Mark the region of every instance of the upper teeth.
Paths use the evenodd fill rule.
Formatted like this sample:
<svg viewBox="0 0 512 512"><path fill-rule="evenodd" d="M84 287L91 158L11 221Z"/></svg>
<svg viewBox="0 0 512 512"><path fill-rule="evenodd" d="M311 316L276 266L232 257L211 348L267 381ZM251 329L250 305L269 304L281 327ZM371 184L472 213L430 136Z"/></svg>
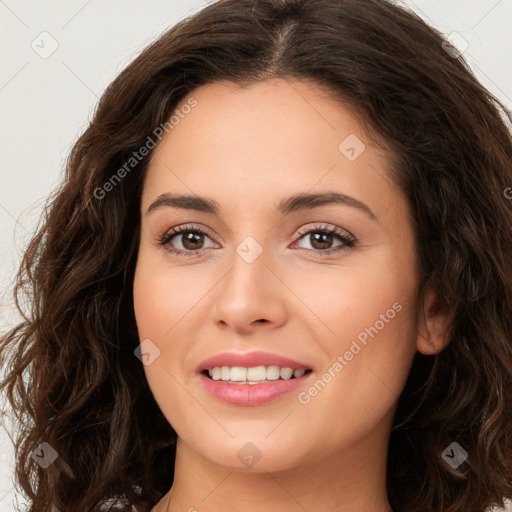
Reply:
<svg viewBox="0 0 512 512"><path fill-rule="evenodd" d="M300 377L305 374L305 369L294 369L287 367L281 367L273 365L265 367L264 365L255 367L228 367L230 366L215 367L208 370L210 377L214 380L218 380L238 382L259 382L267 380L289 379L293 376Z"/></svg>

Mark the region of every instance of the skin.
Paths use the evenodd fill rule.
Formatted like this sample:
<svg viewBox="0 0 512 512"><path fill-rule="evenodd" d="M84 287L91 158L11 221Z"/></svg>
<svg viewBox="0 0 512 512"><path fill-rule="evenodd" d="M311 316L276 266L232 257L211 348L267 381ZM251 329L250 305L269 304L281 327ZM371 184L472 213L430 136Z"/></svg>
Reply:
<svg viewBox="0 0 512 512"><path fill-rule="evenodd" d="M448 316L436 306L436 296L430 289L419 296L419 278L411 217L406 199L393 182L387 153L375 147L346 106L329 98L325 90L304 81L275 79L242 88L226 82L206 85L192 92L198 105L165 136L155 150L148 168L141 203L142 228L134 284L134 307L141 341L149 338L161 352L145 369L147 380L163 413L178 434L175 481L170 492L154 507L153 512L207 510L211 512L390 511L385 488L386 452L394 412L416 351L432 355L446 346ZM305 362L315 370L309 385L260 406L247 407L224 404L205 392L194 369L205 359L222 351L267 351ZM326 372L365 328L372 326L397 302L402 308L306 405L297 397ZM344 204L330 204L280 215L274 206L282 199L297 193L339 192L363 202L377 218L373 220L363 209ZM150 205L163 193L195 194L218 201L221 210L219 215L165 206L146 213ZM168 252L157 240L175 226L192 225L208 232L191 245L179 234L166 247L192 252L199 247L199 256L181 256ZM357 239L354 247L347 247L334 235L321 245L312 238L318 225L343 229ZM337 147L350 134L357 136L367 148L352 162ZM235 250L249 235L257 241L263 252L249 264ZM245 466L236 454L250 441L262 456L252 467ZM302 228L313 231L301 237L297 230ZM341 249L325 256L330 247Z"/></svg>

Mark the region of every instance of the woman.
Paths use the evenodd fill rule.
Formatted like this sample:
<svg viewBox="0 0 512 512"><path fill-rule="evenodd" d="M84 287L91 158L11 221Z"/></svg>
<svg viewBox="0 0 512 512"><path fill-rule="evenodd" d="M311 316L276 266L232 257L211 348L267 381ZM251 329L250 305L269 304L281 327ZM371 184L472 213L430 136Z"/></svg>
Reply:
<svg viewBox="0 0 512 512"><path fill-rule="evenodd" d="M2 338L2 353L10 368L3 385L22 426L17 445L17 477L35 512L56 510L249 511L407 511L480 512L512 496L512 314L512 204L505 193L512 184L510 113L476 81L457 52L417 16L383 0L220 0L169 30L129 65L105 91L91 125L76 143L68 160L66 179L50 202L44 224L28 247L18 277L16 292L26 291L33 305L23 322Z"/></svg>

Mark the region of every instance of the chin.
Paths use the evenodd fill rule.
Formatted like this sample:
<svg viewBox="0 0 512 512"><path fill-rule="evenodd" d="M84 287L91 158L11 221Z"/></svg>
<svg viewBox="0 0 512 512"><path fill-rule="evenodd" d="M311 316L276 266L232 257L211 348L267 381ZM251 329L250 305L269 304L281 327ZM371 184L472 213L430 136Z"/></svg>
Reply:
<svg viewBox="0 0 512 512"><path fill-rule="evenodd" d="M301 455L297 450L297 446L302 446L299 441L293 442L286 442L277 436L273 439L267 438L268 431L264 433L258 434L248 428L246 436L238 436L221 443L212 443L206 446L201 442L195 448L198 453L215 464L236 471L260 473L261 472L276 472L291 468L301 463Z"/></svg>

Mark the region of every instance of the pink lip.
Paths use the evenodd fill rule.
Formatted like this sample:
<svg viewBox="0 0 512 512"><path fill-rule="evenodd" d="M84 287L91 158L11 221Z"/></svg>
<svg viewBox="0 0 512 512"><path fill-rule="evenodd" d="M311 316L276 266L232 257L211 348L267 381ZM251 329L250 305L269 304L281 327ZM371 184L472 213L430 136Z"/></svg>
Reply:
<svg viewBox="0 0 512 512"><path fill-rule="evenodd" d="M226 382L218 380L212 380L203 374L199 374L199 378L209 394L221 401L232 405L245 406L254 406L261 405L275 399L280 396L295 390L304 385L315 374L311 372L300 377L287 380L278 380L260 384L230 384Z"/></svg>
<svg viewBox="0 0 512 512"><path fill-rule="evenodd" d="M253 367L262 365L267 366L275 365L281 367L288 367L294 369L312 369L309 365L275 354L259 351L253 351L244 353L225 352L209 358L199 365L196 370L201 381L208 393L220 401L233 405L246 406L254 406L266 403L286 393L293 391L300 387L311 378L313 372L307 373L301 377L285 380L281 379L259 384L230 384L224 381L211 379L202 372L215 367L230 366Z"/></svg>
<svg viewBox="0 0 512 512"><path fill-rule="evenodd" d="M261 351L252 351L243 353L227 352L218 354L203 361L196 369L197 373L215 367L227 366L254 367L263 365L268 366L274 365L282 367L288 367L294 369L311 369L311 367L300 362L278 355Z"/></svg>

